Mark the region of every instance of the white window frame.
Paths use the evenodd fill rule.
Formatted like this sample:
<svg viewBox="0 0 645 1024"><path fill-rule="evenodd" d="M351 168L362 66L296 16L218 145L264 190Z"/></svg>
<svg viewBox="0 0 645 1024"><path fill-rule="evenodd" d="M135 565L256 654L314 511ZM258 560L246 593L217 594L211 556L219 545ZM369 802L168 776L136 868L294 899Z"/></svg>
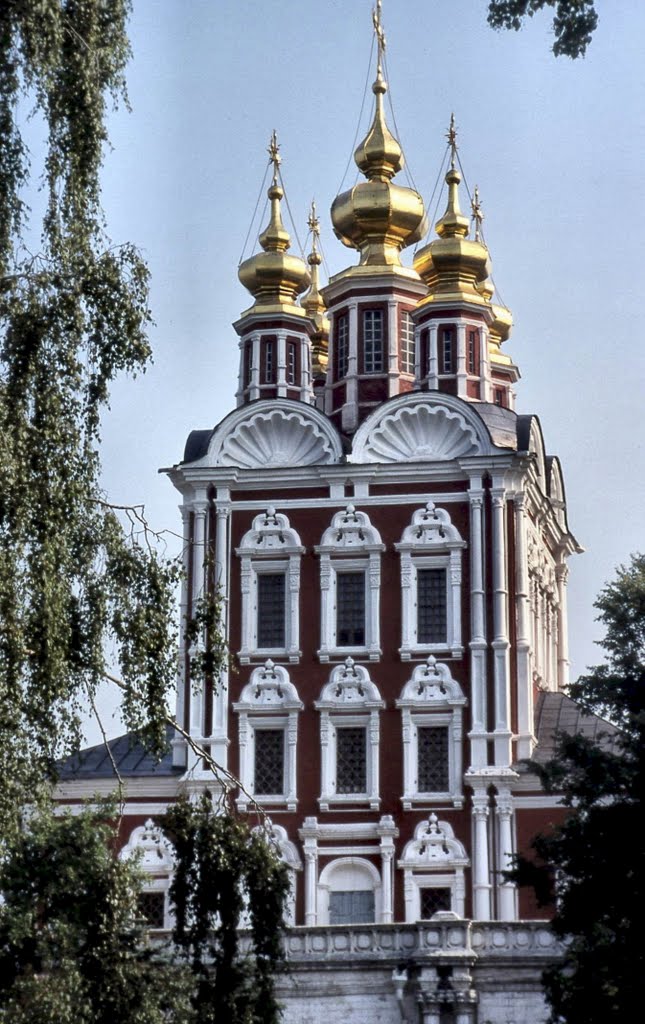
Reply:
<svg viewBox="0 0 645 1024"><path fill-rule="evenodd" d="M448 666L437 662L431 655L425 664L416 666L410 680L405 684L400 697L395 703L401 714L403 741L403 794L401 798L404 810L446 802L460 809L464 803L462 774L463 770L463 708L467 702L459 683L453 679ZM448 727L448 789L441 792L420 792L417 784L418 768L418 727Z"/></svg>
<svg viewBox="0 0 645 1024"><path fill-rule="evenodd" d="M335 514L331 526L324 532L320 545L313 549L320 557L321 612L319 660L324 663L337 658L345 658L349 655L366 657L371 661L379 660L382 653L380 647L380 610L381 554L385 549L378 532L372 525L367 514L356 510L353 505L348 505L346 509ZM364 572L366 578L365 601L365 644L356 646L338 646L337 639L336 599L337 589L337 572Z"/></svg>
<svg viewBox="0 0 645 1024"><path fill-rule="evenodd" d="M330 892L335 891L346 892L361 891L372 892L374 896L374 924L382 923L382 882L380 873L374 864L365 858L354 856L347 856L334 859L323 868L320 874L317 887L317 923L321 925L330 925ZM347 870L351 870L367 879L371 882L371 887L338 889L333 887L334 875ZM369 927L369 922L362 926ZM349 924L342 927L353 927ZM357 923L357 927L361 927L361 923Z"/></svg>
<svg viewBox="0 0 645 1024"><path fill-rule="evenodd" d="M463 918L465 914L465 870L470 863L463 845L456 839L451 825L444 821L439 821L433 812L427 820L419 822L415 829L414 838L407 843L398 865L404 875L404 891L405 919L407 923L420 921L421 902L420 891L425 888L446 888L451 891L451 910L439 912L435 917L445 916Z"/></svg>
<svg viewBox="0 0 645 1024"><path fill-rule="evenodd" d="M301 656L299 645L299 613L300 571L301 557L305 550L296 531L291 528L287 517L270 506L266 512L254 518L252 528L244 536L236 553L241 561L241 647L238 653L241 665L248 664L255 660L286 658L291 663L298 663ZM258 574L285 573L285 643L282 648L258 647Z"/></svg>
<svg viewBox="0 0 645 1024"><path fill-rule="evenodd" d="M370 308L362 310L363 335L363 374L376 374L385 372L385 359L384 346L385 336L384 311L379 308Z"/></svg>
<svg viewBox="0 0 645 1024"><path fill-rule="evenodd" d="M349 317L347 313L343 313L339 315L336 328L336 343L337 347L336 368L339 380L347 376L349 360Z"/></svg>
<svg viewBox="0 0 645 1024"><path fill-rule="evenodd" d="M149 817L143 825L135 827L131 833L127 843L120 851L119 856L121 860L136 858L137 866L143 875L142 893L162 892L164 896L164 920L162 929L149 928L150 931L167 930L173 928L173 916L171 912L168 892L170 887L175 866L174 852L172 847L159 827Z"/></svg>
<svg viewBox="0 0 645 1024"><path fill-rule="evenodd" d="M415 327L410 310L401 310L400 317L400 342L401 364L401 372L414 376L416 372L416 344Z"/></svg>
<svg viewBox="0 0 645 1024"><path fill-rule="evenodd" d="M268 808L277 808L295 811L297 807L297 746L298 716L304 706L284 667L276 665L269 659L264 666L256 668L242 691L239 701L233 703L233 710L238 714L239 774L241 789L236 802L239 811L246 812L253 803ZM284 757L283 792L279 794L255 794L255 732L262 729L281 729L284 733Z"/></svg>
<svg viewBox="0 0 645 1024"><path fill-rule="evenodd" d="M462 574L462 552L466 545L456 528L452 524L448 512L428 502L425 507L414 512L411 524L404 530L401 541L394 546L401 556L402 640L399 652L402 660L409 660L414 657L449 653L456 658L463 657L461 602ZM447 625L445 641L434 643L419 643L417 633L417 570L428 569L445 569L446 583L446 611Z"/></svg>
<svg viewBox="0 0 645 1024"><path fill-rule="evenodd" d="M355 665L352 658L348 657L343 665L336 666L314 707L320 711L321 765L321 791L319 806L321 811L327 811L333 806L367 804L372 811L380 808L379 775L380 711L385 705L376 686L371 680L365 666ZM343 727L358 727L366 729L366 787L364 792L353 794L337 793L336 731Z"/></svg>

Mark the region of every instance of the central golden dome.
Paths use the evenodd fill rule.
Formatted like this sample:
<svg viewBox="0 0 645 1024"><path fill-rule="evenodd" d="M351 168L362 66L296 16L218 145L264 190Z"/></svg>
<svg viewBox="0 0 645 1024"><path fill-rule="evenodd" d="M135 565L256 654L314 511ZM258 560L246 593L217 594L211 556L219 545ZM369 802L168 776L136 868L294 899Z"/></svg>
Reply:
<svg viewBox="0 0 645 1024"><path fill-rule="evenodd" d="M375 112L369 131L355 151L354 160L368 181L357 183L354 187L336 197L331 207L331 217L336 235L347 246L357 249L361 254L360 265L401 266L400 251L423 238L427 229L426 217L422 198L415 190L393 184L391 179L405 165L401 147L386 123L383 106L383 98L388 86L383 78L379 59L376 80L372 88L375 95Z"/></svg>

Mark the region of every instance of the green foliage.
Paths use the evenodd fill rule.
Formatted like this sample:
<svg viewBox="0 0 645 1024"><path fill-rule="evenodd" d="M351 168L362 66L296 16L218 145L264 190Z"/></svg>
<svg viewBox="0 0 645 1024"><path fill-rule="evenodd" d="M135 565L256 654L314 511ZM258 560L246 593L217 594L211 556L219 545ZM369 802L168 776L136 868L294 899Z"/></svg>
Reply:
<svg viewBox="0 0 645 1024"><path fill-rule="evenodd" d="M582 736L561 735L555 758L539 771L547 791L562 793L570 811L563 824L533 839L534 859L520 858L512 878L521 885L532 885L541 903L555 902L554 931L566 941L564 963L546 971L545 982L552 1020L573 1024L619 1024L637 1005L645 966L643 962L640 911L643 900L644 857L641 833L643 810L645 731L645 556L636 555L601 592L596 604L607 633L601 644L608 656L607 663L591 670L570 687L570 694L590 713L599 714L621 727L612 743L606 735L594 742Z"/></svg>
<svg viewBox="0 0 645 1024"><path fill-rule="evenodd" d="M130 51L125 29L130 0L5 0L0 6L0 776L0 835L14 835L24 799L37 800L43 781L52 776L55 759L78 744L80 707L104 677L106 648L113 652L127 686L124 709L129 728L148 727L148 739L158 752L163 744L165 699L175 671L174 591L177 572L132 530L124 529L100 490L99 424L116 374L143 370L150 356L146 332L149 322L146 266L132 245L112 246L104 231L99 176L106 140L106 104L125 98L123 71ZM46 197L43 224L30 226L31 237L40 237L39 253L33 255L24 241L30 214L24 203L25 190L41 182ZM20 117L30 110L46 134L42 167L31 168Z"/></svg>
<svg viewBox="0 0 645 1024"><path fill-rule="evenodd" d="M535 13L547 8L554 9L553 28L555 39L552 49L555 56L565 55L574 59L585 54L598 23L598 17L595 7L595 0L490 0L488 11L488 23L495 29L509 29L518 30L522 28L526 17L532 18Z"/></svg>
<svg viewBox="0 0 645 1024"><path fill-rule="evenodd" d="M4 897L0 909L0 1022L9 1024L163 1024L172 1005L174 1024L187 1020L186 981L178 969L162 963L147 944L136 913L140 879L135 864L120 860L115 850L114 807L106 805L98 810L57 817L48 809L30 819L0 867L0 887Z"/></svg>
<svg viewBox="0 0 645 1024"><path fill-rule="evenodd" d="M283 964L281 937L289 882L287 870L277 857L263 831L252 832L247 824L214 808L210 795L206 792L198 805L183 799L158 820L174 846L177 860L175 873L170 892L175 914L174 940L183 959L190 967L195 986L192 1003L195 1024L277 1024L280 1014L273 987L273 975ZM245 913L249 916L250 948L242 948L238 924Z"/></svg>

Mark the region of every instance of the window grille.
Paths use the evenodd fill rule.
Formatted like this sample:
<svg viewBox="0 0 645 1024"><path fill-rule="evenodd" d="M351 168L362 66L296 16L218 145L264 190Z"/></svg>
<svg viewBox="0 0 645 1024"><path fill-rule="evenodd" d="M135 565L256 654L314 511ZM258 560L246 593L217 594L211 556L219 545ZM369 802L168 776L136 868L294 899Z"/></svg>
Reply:
<svg viewBox="0 0 645 1024"><path fill-rule="evenodd" d="M337 647L344 647L365 646L365 587L366 581L364 572L339 572L336 577L337 633Z"/></svg>
<svg viewBox="0 0 645 1024"><path fill-rule="evenodd" d="M342 794L365 793L367 788L366 731L365 727L343 727L336 730L336 792Z"/></svg>
<svg viewBox="0 0 645 1024"><path fill-rule="evenodd" d="M363 317L363 323L364 373L370 373L383 372L383 314L381 310L365 310Z"/></svg>
<svg viewBox="0 0 645 1024"><path fill-rule="evenodd" d="M447 638L447 612L446 573L445 569L417 569L417 643L422 644L445 643Z"/></svg>
<svg viewBox="0 0 645 1024"><path fill-rule="evenodd" d="M495 389L494 394L495 404L499 406L504 406L504 391L501 389Z"/></svg>
<svg viewBox="0 0 645 1024"><path fill-rule="evenodd" d="M270 340L265 342L265 383L274 383L274 342Z"/></svg>
<svg viewBox="0 0 645 1024"><path fill-rule="evenodd" d="M293 386L296 382L296 346L294 343L290 342L287 347L287 383Z"/></svg>
<svg viewBox="0 0 645 1024"><path fill-rule="evenodd" d="M329 923L333 925L364 923L375 923L375 906L374 891L329 891Z"/></svg>
<svg viewBox="0 0 645 1024"><path fill-rule="evenodd" d="M250 385L252 377L253 351L253 342L247 342L245 349L245 386Z"/></svg>
<svg viewBox="0 0 645 1024"><path fill-rule="evenodd" d="M285 573L259 573L257 577L257 647L262 648L285 648Z"/></svg>
<svg viewBox="0 0 645 1024"><path fill-rule="evenodd" d="M407 311L402 311L400 325L400 347L401 369L403 373L415 374L415 349L414 326L410 313Z"/></svg>
<svg viewBox="0 0 645 1024"><path fill-rule="evenodd" d="M344 314L338 318L336 339L337 353L337 374L339 378L346 376L348 371L349 339L348 316Z"/></svg>
<svg viewBox="0 0 645 1024"><path fill-rule="evenodd" d="M164 928L165 920L165 895L164 891L144 891L139 894L137 902L139 914L148 928L155 929L160 929Z"/></svg>
<svg viewBox="0 0 645 1024"><path fill-rule="evenodd" d="M468 337L468 371L471 375L477 373L476 357L477 339L477 332L474 330L470 330Z"/></svg>
<svg viewBox="0 0 645 1024"><path fill-rule="evenodd" d="M451 890L448 888L422 888L420 891L420 919L425 920L430 919L437 911L451 910Z"/></svg>
<svg viewBox="0 0 645 1024"><path fill-rule="evenodd" d="M255 795L278 795L284 792L284 731L280 729L255 729L254 791Z"/></svg>
<svg viewBox="0 0 645 1024"><path fill-rule="evenodd" d="M443 333L442 360L442 373L451 373L453 370L453 335L451 330L444 330Z"/></svg>
<svg viewBox="0 0 645 1024"><path fill-rule="evenodd" d="M449 732L448 727L434 726L430 727L417 727L417 749L418 767L417 776L417 790L421 793L431 793L446 792L450 789L449 780Z"/></svg>

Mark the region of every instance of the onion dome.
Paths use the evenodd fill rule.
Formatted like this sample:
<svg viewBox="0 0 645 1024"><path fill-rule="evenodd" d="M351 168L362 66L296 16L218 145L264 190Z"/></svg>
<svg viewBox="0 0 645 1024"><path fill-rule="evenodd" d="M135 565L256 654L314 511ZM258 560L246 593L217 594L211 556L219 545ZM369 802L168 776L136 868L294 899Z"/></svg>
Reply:
<svg viewBox="0 0 645 1024"><path fill-rule="evenodd" d="M283 224L281 214L281 201L284 195L279 179L279 145L274 131L269 148L269 154L274 167L272 182L267 193L270 203L270 217L268 225L258 238L263 251L255 254L241 264L238 270L239 280L255 299L254 309L262 308L289 307L289 312L298 311L301 316L305 311L295 305L297 296L306 289L310 282L309 272L303 260L287 254L291 241L290 237Z"/></svg>
<svg viewBox="0 0 645 1024"><path fill-rule="evenodd" d="M469 219L461 212L459 198L459 186L462 179L456 165L456 133L453 114L448 136L452 152L451 166L446 175L445 180L448 187L448 199L445 213L435 226L438 237L417 252L414 261L414 267L430 290L429 300L450 298L473 301L478 304L489 303L482 292L481 285L490 275L489 251L479 238L479 221L475 213L477 227L474 240L467 239L469 231Z"/></svg>
<svg viewBox="0 0 645 1024"><path fill-rule="evenodd" d="M393 184L391 179L405 166L401 146L388 127L384 111L384 96L387 90L387 84L382 73L382 56L386 44L380 20L380 3L373 14L378 46L377 76L372 88L375 98L374 116L366 137L358 146L354 155L355 162L367 180L358 183L352 188L336 197L330 210L335 233L344 244L361 252L360 265L401 266L400 250L422 239L427 229L423 200L415 190Z"/></svg>
<svg viewBox="0 0 645 1024"><path fill-rule="evenodd" d="M315 202L312 202L308 223L312 236L312 249L307 259L310 269L311 284L309 289L303 297L302 304L307 314L314 323L314 331L311 336L312 354L312 370L314 378L323 376L326 372L328 360L328 343L330 327L329 320L326 314L327 307L320 291L319 270L322 260L318 247L318 241L320 234L320 222L317 216Z"/></svg>

